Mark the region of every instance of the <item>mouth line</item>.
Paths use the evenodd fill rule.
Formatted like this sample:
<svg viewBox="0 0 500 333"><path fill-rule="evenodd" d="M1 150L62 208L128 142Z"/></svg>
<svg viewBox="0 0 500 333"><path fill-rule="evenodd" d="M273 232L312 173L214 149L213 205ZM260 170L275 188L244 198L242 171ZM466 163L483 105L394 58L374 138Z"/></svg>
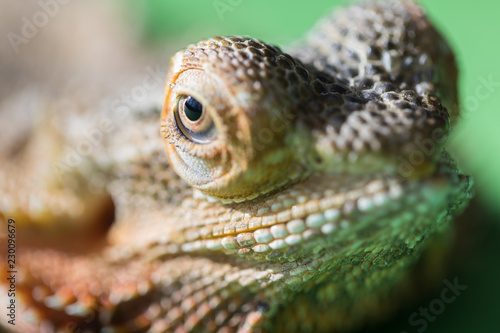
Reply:
<svg viewBox="0 0 500 333"><path fill-rule="evenodd" d="M307 248L308 244L315 246L316 242L309 242L314 237L320 236L329 242L318 242L324 245L331 244L330 240L335 239L341 242L362 230L376 230L383 235L384 232L395 233L394 237L399 239L398 230L405 234L417 230L416 234L424 235L425 231L450 220L456 210L470 199L472 183L469 177L459 172L452 160L444 156L433 174L423 178L406 179L382 174L325 174L312 176L271 194L246 202L228 204L222 210L220 201L212 203L203 200L208 206L223 212L210 218L193 215L192 223L184 224L178 229L179 253L195 253L202 250L230 253L252 253L259 258L272 256L292 248Z"/></svg>

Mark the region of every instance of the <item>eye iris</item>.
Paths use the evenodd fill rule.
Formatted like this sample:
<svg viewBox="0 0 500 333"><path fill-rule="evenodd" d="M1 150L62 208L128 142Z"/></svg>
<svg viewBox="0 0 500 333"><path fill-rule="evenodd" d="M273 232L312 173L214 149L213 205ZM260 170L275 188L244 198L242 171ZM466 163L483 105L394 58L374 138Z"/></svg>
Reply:
<svg viewBox="0 0 500 333"><path fill-rule="evenodd" d="M195 143L204 144L211 142L216 138L217 134L216 127L206 107L201 104L198 100L188 95L180 95L178 97L177 104L173 111L175 121L177 128L182 134L186 138Z"/></svg>
<svg viewBox="0 0 500 333"><path fill-rule="evenodd" d="M203 111L203 106L197 100L192 97L188 97L186 100L184 110L186 117L191 121L196 121L200 119L202 115Z"/></svg>

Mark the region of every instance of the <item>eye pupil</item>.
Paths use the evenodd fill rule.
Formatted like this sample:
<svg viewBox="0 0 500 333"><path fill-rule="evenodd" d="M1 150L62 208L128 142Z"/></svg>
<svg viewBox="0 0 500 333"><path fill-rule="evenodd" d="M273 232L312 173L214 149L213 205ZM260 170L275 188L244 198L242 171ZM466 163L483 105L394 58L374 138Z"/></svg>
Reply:
<svg viewBox="0 0 500 333"><path fill-rule="evenodd" d="M191 121L196 121L200 119L202 115L203 111L203 107L202 104L192 97L188 97L185 102L185 106L184 111L187 118Z"/></svg>

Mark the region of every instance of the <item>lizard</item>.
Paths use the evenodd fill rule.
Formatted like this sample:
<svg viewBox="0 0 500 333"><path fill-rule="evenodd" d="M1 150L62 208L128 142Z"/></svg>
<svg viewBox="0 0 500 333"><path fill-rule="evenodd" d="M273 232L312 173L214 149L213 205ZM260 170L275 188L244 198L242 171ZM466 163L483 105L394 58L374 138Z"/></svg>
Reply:
<svg viewBox="0 0 500 333"><path fill-rule="evenodd" d="M390 0L355 4L338 10L318 23L304 40L284 52L278 47L247 37L216 37L193 44L173 55L165 86L163 109L149 105L117 112L98 106L87 112L70 112L40 123L27 138L12 139L2 146L0 218L3 236L8 222L17 226L16 271L17 319L15 327L2 315L3 326L17 332L344 332L388 317L419 284L423 284L442 265L453 234L453 220L467 205L474 192L472 178L462 173L443 146L458 117L457 71L452 50L415 2ZM80 144L74 134L79 125L100 118L111 133L73 165L61 167L70 154L63 148ZM6 252L0 260L3 273L7 271ZM2 297L10 286L2 279Z"/></svg>

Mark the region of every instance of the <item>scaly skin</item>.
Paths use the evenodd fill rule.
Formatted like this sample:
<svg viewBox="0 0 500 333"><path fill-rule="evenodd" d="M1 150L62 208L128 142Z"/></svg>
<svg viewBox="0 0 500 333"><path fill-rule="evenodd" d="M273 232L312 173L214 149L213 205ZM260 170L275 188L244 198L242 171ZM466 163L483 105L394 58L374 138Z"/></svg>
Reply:
<svg viewBox="0 0 500 333"><path fill-rule="evenodd" d="M41 124L20 152L3 152L0 208L4 222L13 217L18 227L18 317L15 329L20 332L58 331L147 332L268 332L317 331L340 332L386 318L413 289L415 279L422 285L442 262L453 231L453 219L467 204L471 196L472 179L460 173L442 146L457 116L456 70L451 50L415 3L394 1L356 5L339 11L322 21L302 44L286 54L276 47L245 37L213 38L191 46L173 56L167 82L160 134L159 110L141 106L128 115L96 110L63 116L59 123ZM100 111L118 128L80 162L67 168L64 146L77 146L71 127L62 125L67 119L83 123ZM187 97L195 98L203 107L202 120L186 118ZM112 201L116 215L108 228ZM4 254L0 260L3 272L7 270ZM30 172L32 179L22 178Z"/></svg>

